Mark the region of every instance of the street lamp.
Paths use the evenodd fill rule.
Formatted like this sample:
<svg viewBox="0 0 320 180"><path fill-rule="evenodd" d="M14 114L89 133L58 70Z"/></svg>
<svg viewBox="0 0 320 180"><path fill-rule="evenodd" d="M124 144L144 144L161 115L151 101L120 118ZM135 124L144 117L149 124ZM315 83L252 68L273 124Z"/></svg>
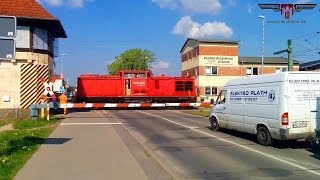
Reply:
<svg viewBox="0 0 320 180"><path fill-rule="evenodd" d="M260 15L259 18L262 19L263 24L262 25L262 60L261 65L262 71L261 71L263 75L264 71L264 24L265 16Z"/></svg>
<svg viewBox="0 0 320 180"><path fill-rule="evenodd" d="M147 62L147 66L147 70L150 70L149 63L150 62ZM145 58L145 61L149 61L148 60L149 58L147 55Z"/></svg>
<svg viewBox="0 0 320 180"><path fill-rule="evenodd" d="M61 70L60 75L63 76L63 60L65 55L66 57L66 54L62 54L61 63Z"/></svg>

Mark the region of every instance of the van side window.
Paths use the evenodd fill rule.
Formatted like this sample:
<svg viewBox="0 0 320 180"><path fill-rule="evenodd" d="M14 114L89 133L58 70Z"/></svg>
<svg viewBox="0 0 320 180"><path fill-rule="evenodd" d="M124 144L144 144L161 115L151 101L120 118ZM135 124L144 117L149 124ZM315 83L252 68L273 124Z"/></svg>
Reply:
<svg viewBox="0 0 320 180"><path fill-rule="evenodd" d="M226 90L222 90L219 95L216 102L218 103L216 104L224 104L226 100L226 98L227 92L226 94L227 91Z"/></svg>

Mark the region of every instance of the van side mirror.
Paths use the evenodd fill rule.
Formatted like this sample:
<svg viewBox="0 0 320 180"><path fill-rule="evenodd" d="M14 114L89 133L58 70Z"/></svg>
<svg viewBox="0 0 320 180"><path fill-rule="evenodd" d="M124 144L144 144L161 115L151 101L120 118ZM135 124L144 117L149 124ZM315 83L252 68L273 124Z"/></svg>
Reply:
<svg viewBox="0 0 320 180"><path fill-rule="evenodd" d="M213 99L211 99L211 103L212 105L216 105L216 101Z"/></svg>

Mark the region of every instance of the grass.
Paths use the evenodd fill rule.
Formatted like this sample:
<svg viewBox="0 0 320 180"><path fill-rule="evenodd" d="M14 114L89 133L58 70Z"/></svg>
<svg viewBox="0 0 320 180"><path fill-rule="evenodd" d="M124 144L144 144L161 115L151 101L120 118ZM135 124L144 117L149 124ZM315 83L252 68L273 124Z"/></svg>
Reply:
<svg viewBox="0 0 320 180"><path fill-rule="evenodd" d="M191 114L196 115L207 117L209 115L210 111L211 110L207 108L203 109L202 108L200 109L184 110L181 110L182 112Z"/></svg>
<svg viewBox="0 0 320 180"><path fill-rule="evenodd" d="M39 119L37 120L25 120L15 121L13 125L14 128L19 130L23 130L27 129L43 127L44 126L53 125L57 123L59 121L56 119L52 119L49 121L43 119Z"/></svg>
<svg viewBox="0 0 320 180"><path fill-rule="evenodd" d="M8 180L13 179L16 174L23 166L39 147L46 139L52 132L54 130L54 126L49 126L55 124L59 121L55 120L50 121L42 120L35 121L29 120L14 121L14 126L16 130L1 132L0 135L0 179Z"/></svg>

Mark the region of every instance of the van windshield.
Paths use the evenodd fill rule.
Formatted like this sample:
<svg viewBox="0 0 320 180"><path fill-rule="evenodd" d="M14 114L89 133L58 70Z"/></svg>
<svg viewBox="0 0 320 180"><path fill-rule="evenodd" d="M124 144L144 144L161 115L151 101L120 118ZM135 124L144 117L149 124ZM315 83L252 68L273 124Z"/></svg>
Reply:
<svg viewBox="0 0 320 180"><path fill-rule="evenodd" d="M226 90L222 90L224 91L221 91L218 97L216 102L218 103L216 104L224 104L225 102L226 94Z"/></svg>

